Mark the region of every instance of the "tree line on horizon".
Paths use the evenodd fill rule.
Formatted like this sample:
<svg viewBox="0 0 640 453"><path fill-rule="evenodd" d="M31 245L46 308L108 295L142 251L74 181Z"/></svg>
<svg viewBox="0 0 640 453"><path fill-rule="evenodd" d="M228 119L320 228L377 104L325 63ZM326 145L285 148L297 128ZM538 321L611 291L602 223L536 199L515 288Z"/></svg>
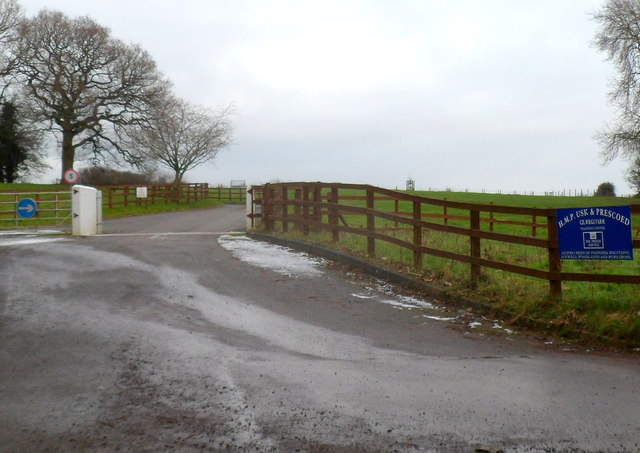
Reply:
<svg viewBox="0 0 640 453"><path fill-rule="evenodd" d="M32 18L25 17L18 0L0 0L0 182L12 182L40 172L45 168L43 142L49 134L58 139L61 164L61 176L79 160L91 160L95 165L132 166L147 175L162 166L172 172L174 182L180 182L187 171L214 158L220 151L231 143L233 106L211 108L187 102L173 94L171 81L165 77L149 54L138 45L124 43L111 35L110 30L88 17L70 17L59 11L44 9Z"/></svg>

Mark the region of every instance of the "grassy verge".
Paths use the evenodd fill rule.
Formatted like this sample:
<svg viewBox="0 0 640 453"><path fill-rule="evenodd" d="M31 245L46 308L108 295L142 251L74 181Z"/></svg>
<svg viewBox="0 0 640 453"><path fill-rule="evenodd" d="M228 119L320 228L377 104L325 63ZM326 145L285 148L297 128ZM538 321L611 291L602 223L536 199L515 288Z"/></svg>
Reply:
<svg viewBox="0 0 640 453"><path fill-rule="evenodd" d="M365 237L352 234L342 234L338 243L332 244L330 234L313 231L308 237L294 231L286 235L294 239L316 243L351 254L383 266L447 288L450 292L490 304L498 311L511 314L511 321L528 318L550 324L559 335L572 336L577 331L583 332L583 337L619 340L640 346L640 285L609 284L582 282L563 282L563 299L558 301L549 298L549 285L547 281L483 267L481 280L475 288L469 285L470 265L424 254L422 269L413 269L413 253L409 250L380 240L376 240L376 259L369 259L366 255L367 245ZM422 196L460 201L543 208L624 205L634 201L624 198L564 197L541 197L444 192L436 193L420 192ZM542 248L482 240L481 245L483 258L544 270L548 269L547 250ZM634 261L563 261L563 271L570 272L603 273L638 275L640 271L640 253L636 252ZM467 255L470 246L468 238L424 229L422 239L425 246ZM387 234L412 242L412 231L386 221L376 221L376 228L388 228ZM494 231L531 236L531 227L496 223ZM362 216L344 216L350 227L364 227L366 223ZM394 211L393 201L376 201L376 209ZM449 224L469 225L467 221L449 220ZM410 207L400 204L398 211L410 211ZM540 228L539 237L546 237L546 228ZM355 200L351 203L363 205L361 201ZM490 228L487 222L481 229ZM515 215L508 220L518 220ZM448 214L457 214L451 209ZM506 221L508 216L500 216Z"/></svg>
<svg viewBox="0 0 640 453"><path fill-rule="evenodd" d="M210 208L222 205L225 203L219 200L206 199L197 201L176 203L172 202L168 203L144 204L139 205L131 204L127 206L116 206L110 209L107 207L103 207L103 218L114 218L127 216L153 214L167 212L182 211L186 210Z"/></svg>

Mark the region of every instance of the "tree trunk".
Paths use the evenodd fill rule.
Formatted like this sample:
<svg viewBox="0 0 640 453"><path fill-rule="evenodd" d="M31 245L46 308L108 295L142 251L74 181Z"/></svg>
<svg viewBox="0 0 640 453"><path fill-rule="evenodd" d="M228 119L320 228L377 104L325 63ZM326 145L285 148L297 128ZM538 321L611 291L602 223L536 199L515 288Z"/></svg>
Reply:
<svg viewBox="0 0 640 453"><path fill-rule="evenodd" d="M62 164L61 181L64 181L64 175L67 170L73 169L75 154L75 149L73 144L73 140L74 136L73 132L68 130L63 130L62 135Z"/></svg>

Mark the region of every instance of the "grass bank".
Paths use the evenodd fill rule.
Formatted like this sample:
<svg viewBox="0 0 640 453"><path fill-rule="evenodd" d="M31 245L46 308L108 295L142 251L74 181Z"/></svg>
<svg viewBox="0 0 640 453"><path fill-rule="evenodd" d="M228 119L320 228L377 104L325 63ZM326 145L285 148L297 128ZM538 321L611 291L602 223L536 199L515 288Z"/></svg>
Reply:
<svg viewBox="0 0 640 453"><path fill-rule="evenodd" d="M192 201L188 203L184 202L178 203L173 202L167 203L160 203L143 205L116 206L110 209L104 205L103 210L103 218L115 218L128 216L154 214L168 212L210 208L223 205L224 201L209 199L204 200Z"/></svg>

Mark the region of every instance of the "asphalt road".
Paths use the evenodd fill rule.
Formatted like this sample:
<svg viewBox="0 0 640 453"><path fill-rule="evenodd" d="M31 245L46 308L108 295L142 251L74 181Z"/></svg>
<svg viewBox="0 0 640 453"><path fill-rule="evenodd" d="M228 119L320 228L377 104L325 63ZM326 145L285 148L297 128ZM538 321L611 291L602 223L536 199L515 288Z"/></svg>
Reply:
<svg viewBox="0 0 640 453"><path fill-rule="evenodd" d="M501 324L459 312L446 311L351 270L329 263L310 263L296 254L223 233L244 229L243 206L229 206L208 210L106 221L104 236L85 238L27 238L21 241L0 237L0 452L104 451L174 451L439 452L510 451L640 452L640 361L638 355L599 354L560 345L548 345L504 329Z"/></svg>

